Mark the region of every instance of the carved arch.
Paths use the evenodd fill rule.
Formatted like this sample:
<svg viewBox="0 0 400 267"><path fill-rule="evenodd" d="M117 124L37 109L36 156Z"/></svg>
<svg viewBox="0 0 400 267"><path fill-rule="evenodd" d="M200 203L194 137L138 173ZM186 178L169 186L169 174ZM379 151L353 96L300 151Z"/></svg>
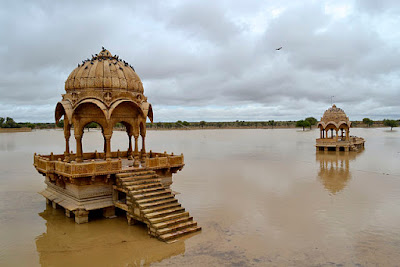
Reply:
<svg viewBox="0 0 400 267"><path fill-rule="evenodd" d="M152 124L153 122L153 113L152 106L151 104L147 102L143 102L141 105L141 108L143 112L144 116L144 117L148 117L150 120Z"/></svg>
<svg viewBox="0 0 400 267"><path fill-rule="evenodd" d="M57 103L55 111L55 120L57 124L63 115L64 115L69 123L70 124L72 123L72 119L73 109L71 103L68 101L61 101Z"/></svg>
<svg viewBox="0 0 400 267"><path fill-rule="evenodd" d="M101 101L97 99L89 98L91 99L85 99L81 101L78 103L77 104L73 110L75 113L75 110L79 108L82 104L89 103L96 104L94 105L98 106L103 113L106 119L108 118L108 113L109 113L107 108L105 104Z"/></svg>
<svg viewBox="0 0 400 267"><path fill-rule="evenodd" d="M127 102L135 106L139 112L142 116L145 116L142 109L140 108L136 102L128 99L121 99L112 103L108 112L107 120L110 120L112 116L114 110L122 103Z"/></svg>

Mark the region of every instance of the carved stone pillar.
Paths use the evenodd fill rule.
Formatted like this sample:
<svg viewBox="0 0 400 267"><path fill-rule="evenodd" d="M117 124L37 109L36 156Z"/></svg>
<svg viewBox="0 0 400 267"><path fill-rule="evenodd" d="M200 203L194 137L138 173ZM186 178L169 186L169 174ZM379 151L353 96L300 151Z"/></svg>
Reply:
<svg viewBox="0 0 400 267"><path fill-rule="evenodd" d="M130 158L130 160L133 159L132 154L132 135L128 133L128 137L129 143L127 154L129 160Z"/></svg>
<svg viewBox="0 0 400 267"><path fill-rule="evenodd" d="M139 154L138 149L138 136L134 136L135 142L134 152L134 156L137 156Z"/></svg>
<svg viewBox="0 0 400 267"><path fill-rule="evenodd" d="M146 136L142 135L142 148L141 152L142 154L142 158L145 157L146 152L145 147L145 137Z"/></svg>
<svg viewBox="0 0 400 267"><path fill-rule="evenodd" d="M82 162L82 135L76 135L75 133L76 145L76 157L75 161L78 162Z"/></svg>
<svg viewBox="0 0 400 267"><path fill-rule="evenodd" d="M106 159L111 159L112 156L111 151L111 137L112 135L110 134L108 135L104 135L105 141L105 147L106 149L105 153L106 155Z"/></svg>
<svg viewBox="0 0 400 267"><path fill-rule="evenodd" d="M70 134L71 136L70 131L70 130L68 126L67 125L65 129L64 127L64 133L66 144L66 148L64 154L65 158L64 156L64 161L67 162L69 161L70 149L69 144Z"/></svg>
<svg viewBox="0 0 400 267"><path fill-rule="evenodd" d="M338 131L340 130L336 130L336 143L338 140Z"/></svg>

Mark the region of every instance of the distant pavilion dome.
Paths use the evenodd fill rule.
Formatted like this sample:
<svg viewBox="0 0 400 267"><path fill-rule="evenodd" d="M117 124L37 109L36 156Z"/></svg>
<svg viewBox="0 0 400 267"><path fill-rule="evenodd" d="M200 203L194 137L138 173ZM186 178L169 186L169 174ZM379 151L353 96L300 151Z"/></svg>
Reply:
<svg viewBox="0 0 400 267"><path fill-rule="evenodd" d="M326 124L330 123L331 122L338 124L343 123L343 122L348 123L349 121L349 119L343 110L339 108L338 109L334 103L333 106L324 112L322 119L321 117L321 122L323 122Z"/></svg>
<svg viewBox="0 0 400 267"><path fill-rule="evenodd" d="M98 55L92 55L91 59L86 59L73 70L65 82L65 89L67 92L85 89L117 89L135 92L143 94L143 85L139 77L136 73L133 67L116 55L112 55L109 51L103 48Z"/></svg>

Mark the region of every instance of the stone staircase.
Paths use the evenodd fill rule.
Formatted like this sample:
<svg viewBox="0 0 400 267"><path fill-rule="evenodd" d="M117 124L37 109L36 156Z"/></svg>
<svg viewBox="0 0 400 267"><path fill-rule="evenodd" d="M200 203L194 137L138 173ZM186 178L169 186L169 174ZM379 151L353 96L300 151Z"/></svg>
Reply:
<svg viewBox="0 0 400 267"><path fill-rule="evenodd" d="M124 201L114 199L115 206L127 211L128 222L132 221L141 221L147 224L150 235L154 236L163 241L171 241L187 234L202 230L197 223L181 205L175 197L171 190L163 187L161 180L155 172L150 170L142 170L125 173L116 174L116 185L114 189L126 194L126 200Z"/></svg>

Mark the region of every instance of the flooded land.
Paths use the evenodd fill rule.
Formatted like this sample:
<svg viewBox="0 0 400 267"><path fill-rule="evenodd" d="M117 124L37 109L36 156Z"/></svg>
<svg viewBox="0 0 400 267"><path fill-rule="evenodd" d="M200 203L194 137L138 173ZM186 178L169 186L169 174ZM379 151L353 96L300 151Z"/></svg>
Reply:
<svg viewBox="0 0 400 267"><path fill-rule="evenodd" d="M53 210L38 192L45 188L44 179L33 167L33 153L62 153L64 149L63 131L53 130L0 134L0 266L217 266L314 265L331 266L351 265L372 266L392 266L400 263L400 131L392 131L382 128L365 129L355 128L350 134L365 137L365 150L358 152L315 152L315 140L319 135L319 130L305 131L293 129L156 131L148 131L146 148L158 152L184 153L186 166L173 177L172 189L181 193L176 196L203 229L170 245L150 237L144 225L128 226L124 215L114 219L104 219L94 213L87 224L77 225L72 218L66 218L62 209ZM99 131L84 132L83 151L103 150L103 138ZM126 150L129 143L125 132L114 132L111 142L113 150ZM71 149L75 150L74 141L71 137Z"/></svg>

